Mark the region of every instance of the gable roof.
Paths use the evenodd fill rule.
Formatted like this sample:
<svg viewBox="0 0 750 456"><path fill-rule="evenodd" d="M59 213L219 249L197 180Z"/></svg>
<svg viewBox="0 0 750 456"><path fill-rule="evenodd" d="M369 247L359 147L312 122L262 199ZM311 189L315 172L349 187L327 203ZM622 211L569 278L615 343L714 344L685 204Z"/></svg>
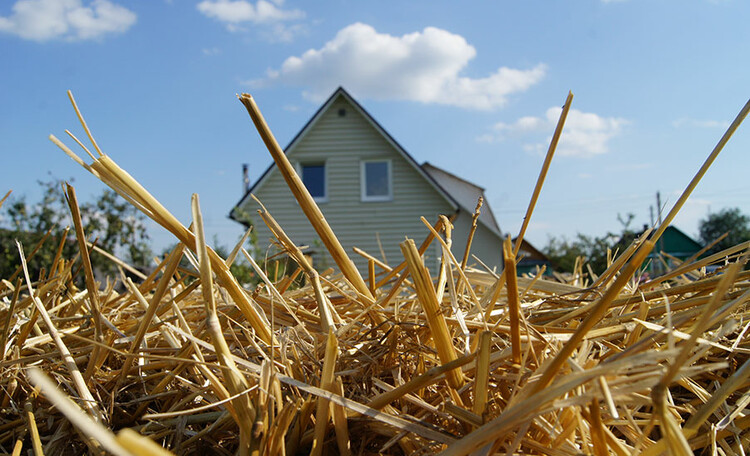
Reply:
<svg viewBox="0 0 750 456"><path fill-rule="evenodd" d="M471 201L464 194L467 190L478 196L483 194L484 189L428 163L421 166L343 87L338 87L301 129L284 149L285 154L289 155L307 134L339 98L343 98L353 106L357 111L414 169L421 176L445 199L454 210L464 209L471 215L476 205L476 198ZM229 215L230 218L243 224L246 223L235 217L235 210L248 202L250 195L258 190L265 182L269 174L276 165L273 161L232 209ZM479 221L495 234L502 237L500 230L485 198L485 207L480 216ZM464 189L454 194L455 189ZM477 188L480 193L475 193Z"/></svg>
<svg viewBox="0 0 750 456"><path fill-rule="evenodd" d="M693 239L682 231L673 225L669 225L662 236L662 237L657 243L657 248L676 256L684 255L685 256L690 255L698 251L702 248L701 244Z"/></svg>
<svg viewBox="0 0 750 456"><path fill-rule="evenodd" d="M485 189L454 174L435 166L428 162L424 162L421 166L432 178L454 198L462 208L470 214L473 214L479 197L483 198L483 205L478 220L496 235L502 237L501 231L497 223L488 201L484 194Z"/></svg>
<svg viewBox="0 0 750 456"><path fill-rule="evenodd" d="M669 225L657 242L655 247L649 255L650 258L657 257L660 251L678 257L687 257L697 252L703 248L702 244L692 238L674 225ZM633 233L634 238L642 236L649 227L645 223L642 230ZM618 243L630 243L625 236L622 235Z"/></svg>
<svg viewBox="0 0 750 456"><path fill-rule="evenodd" d="M526 239L522 239L521 246L519 252L519 256L522 262L525 260L533 260L544 261L549 262L549 258L541 251L536 248L530 243ZM515 245L519 237L516 237L512 239L513 244Z"/></svg>

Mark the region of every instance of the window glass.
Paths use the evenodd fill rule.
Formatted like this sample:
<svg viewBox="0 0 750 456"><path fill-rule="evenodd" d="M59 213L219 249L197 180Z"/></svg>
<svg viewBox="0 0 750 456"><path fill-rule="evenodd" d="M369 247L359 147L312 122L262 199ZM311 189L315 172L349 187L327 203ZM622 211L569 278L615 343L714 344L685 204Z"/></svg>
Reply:
<svg viewBox="0 0 750 456"><path fill-rule="evenodd" d="M363 199L386 199L390 198L390 183L389 162L385 161L364 162L363 176L364 178Z"/></svg>
<svg viewBox="0 0 750 456"><path fill-rule="evenodd" d="M326 198L325 189L325 165L321 163L315 164L301 164L301 177L304 184L310 193L315 198Z"/></svg>

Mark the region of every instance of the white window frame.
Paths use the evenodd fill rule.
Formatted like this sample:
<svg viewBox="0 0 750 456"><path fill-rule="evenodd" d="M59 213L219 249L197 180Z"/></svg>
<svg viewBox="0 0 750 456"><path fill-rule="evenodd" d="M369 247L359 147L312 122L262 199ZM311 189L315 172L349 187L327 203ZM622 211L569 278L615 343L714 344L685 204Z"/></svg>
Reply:
<svg viewBox="0 0 750 456"><path fill-rule="evenodd" d="M315 202L321 203L325 203L329 201L329 188L328 184L329 180L329 173L327 160L321 160L310 159L296 162L295 169L300 179L304 185L303 172L303 167L306 166L322 165L324 168L324 173L323 177L324 181L323 186L324 195L322 197L318 196L312 196Z"/></svg>
<svg viewBox="0 0 750 456"><path fill-rule="evenodd" d="M360 160L360 179L361 201L366 202L376 202L393 201L393 180L392 163L390 159L372 159L368 160ZM368 196L366 193L366 163L382 163L385 162L387 166L388 190L388 195Z"/></svg>

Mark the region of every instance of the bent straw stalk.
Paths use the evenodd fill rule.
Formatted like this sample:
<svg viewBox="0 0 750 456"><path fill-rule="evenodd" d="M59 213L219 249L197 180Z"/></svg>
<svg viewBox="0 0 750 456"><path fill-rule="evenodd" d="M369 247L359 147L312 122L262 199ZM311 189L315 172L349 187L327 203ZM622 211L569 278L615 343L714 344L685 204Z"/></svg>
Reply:
<svg viewBox="0 0 750 456"><path fill-rule="evenodd" d="M222 331L218 317L214 294L211 264L208 254L203 227L203 222L198 195L193 194L192 199L192 210L200 275L202 286L202 292L206 313L206 328L211 338L220 363L224 368L224 374L228 381L229 393L233 395L239 395L232 402L239 419L238 425L240 429L240 455L249 455L252 437L252 425L256 417L256 412L246 395L239 394L249 389L249 385L243 374L238 370Z"/></svg>
<svg viewBox="0 0 750 456"><path fill-rule="evenodd" d="M96 284L86 241L86 236L83 230L82 222L75 191L73 187L65 183L66 197L74 224L75 231L85 275L85 281L88 292L87 297L90 305L95 331L95 340L101 343L103 339L100 309L100 305L98 301L98 288ZM83 378L88 381L98 367L99 355L99 347L95 346L88 365Z"/></svg>
<svg viewBox="0 0 750 456"><path fill-rule="evenodd" d="M374 298L367 285L354 264L340 243L311 195L289 161L273 135L252 96L248 94L242 94L239 98L247 110L279 170L284 178L297 201L321 240L344 275L360 294L370 298Z"/></svg>
<svg viewBox="0 0 750 456"><path fill-rule="evenodd" d="M331 329L336 330L331 310L332 306L329 300L323 289L318 272L312 266L301 250L287 235L281 227L263 205L256 199L261 207L257 212L269 229L277 239L290 257L294 260L303 271L312 285L321 318L321 330L327 333Z"/></svg>
<svg viewBox="0 0 750 456"><path fill-rule="evenodd" d="M320 388L329 391L333 391L335 383L334 373L336 362L338 355L338 344L334 332L330 328L326 342L322 373L320 383ZM326 430L330 417L329 401L324 398L320 397L317 399L316 414L316 420L311 455L318 456L322 455Z"/></svg>
<svg viewBox="0 0 750 456"><path fill-rule="evenodd" d="M55 137L50 135L51 140L75 161L102 181L149 217L169 231L190 249L195 250L196 244L194 235L175 218L170 212L139 183L96 146L100 156L94 159L92 164L88 165L71 150ZM269 325L264 315L257 312L256 308L242 289L224 261L209 247L208 256L217 279L227 291L248 320L260 339L269 345L273 342ZM88 135L90 133L71 95L71 100Z"/></svg>
<svg viewBox="0 0 750 456"><path fill-rule="evenodd" d="M414 286L420 303L425 313L439 357L442 363L448 363L457 359L456 351L448 328L439 305L435 291L427 269L422 262L415 244L413 240L408 239L399 245L406 261L409 272L414 281ZM450 385L455 389L462 388L464 381L459 370L452 370L447 374Z"/></svg>
<svg viewBox="0 0 750 456"><path fill-rule="evenodd" d="M521 356L520 312L518 290L516 278L516 260L511 241L509 235L505 241L503 247L503 251L506 281L507 287L508 311L510 324L512 355L513 363L520 366L522 361Z"/></svg>
<svg viewBox="0 0 750 456"><path fill-rule="evenodd" d="M26 261L21 244L16 241L17 246L29 295L36 309L47 327L52 338L53 339L72 378L73 383L80 397L83 401L88 410L96 420L101 422L105 421L104 416L99 409L97 403L87 385L85 380L68 348L61 338L60 334L41 300L35 295L29 275Z"/></svg>
<svg viewBox="0 0 750 456"><path fill-rule="evenodd" d="M527 228L529 223L548 171L563 129L573 98L573 92L569 91L557 124L538 178L525 216L519 234L516 239L516 243L514 251L514 256L518 255Z"/></svg>
<svg viewBox="0 0 750 456"><path fill-rule="evenodd" d="M35 367L30 367L27 374L36 387L40 389L49 400L82 432L90 437L94 443L95 442L109 452L117 456L133 456L130 452L124 449L117 441L116 437L106 428L98 422L93 420L62 392L57 387L42 371Z"/></svg>

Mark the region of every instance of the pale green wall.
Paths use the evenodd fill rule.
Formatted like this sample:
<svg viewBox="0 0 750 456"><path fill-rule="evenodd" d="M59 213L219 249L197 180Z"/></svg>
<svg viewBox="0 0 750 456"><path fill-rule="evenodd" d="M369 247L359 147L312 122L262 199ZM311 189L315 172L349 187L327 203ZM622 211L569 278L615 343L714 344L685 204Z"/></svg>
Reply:
<svg viewBox="0 0 750 456"><path fill-rule="evenodd" d="M420 220L421 215L434 224L439 214L451 214L456 210L435 188L374 126L363 114L340 95L288 152L289 159L295 165L300 162L326 160L328 201L318 205L344 247L362 272L366 271L366 260L351 251L354 245L381 259L379 240L389 265L394 266L404 260L398 244L407 237L414 238L418 246L429 233ZM254 192L295 243L308 245L323 256L317 255L316 264L319 270L324 266L335 266L320 242L277 169L273 167ZM361 202L360 181L360 161L373 159L391 159L393 200L386 202ZM475 236L472 252L491 265L496 265L501 257L500 242L496 235L481 224ZM468 233L470 216L463 211L455 223L453 254L460 260ZM244 208L253 218L260 246L269 246L270 232L256 214L257 204L251 199ZM434 272L438 250L436 245L425 254L427 264ZM339 116L339 109L347 111L345 116Z"/></svg>

